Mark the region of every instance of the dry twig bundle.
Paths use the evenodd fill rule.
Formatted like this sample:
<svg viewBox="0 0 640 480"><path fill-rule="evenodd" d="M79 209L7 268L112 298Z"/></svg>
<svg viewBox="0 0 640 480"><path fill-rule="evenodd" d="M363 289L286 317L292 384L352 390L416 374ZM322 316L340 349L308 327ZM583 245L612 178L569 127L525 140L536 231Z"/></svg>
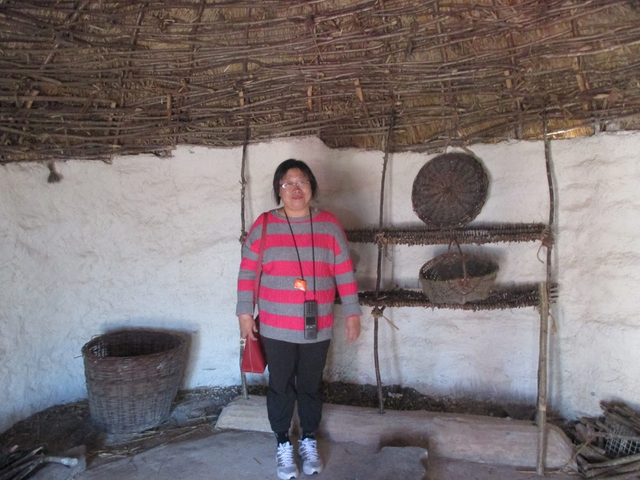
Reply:
<svg viewBox="0 0 640 480"><path fill-rule="evenodd" d="M57 463L70 467L74 466L78 463L78 459L72 458L53 456L48 456L43 453L43 447L39 447L32 450L20 450L16 447L4 451L0 451L0 480L21 480L29 477L34 472L43 465L47 463Z"/></svg>
<svg viewBox="0 0 640 480"><path fill-rule="evenodd" d="M601 407L604 412L604 417L596 419L588 418L582 418L576 426L576 438L581 444L578 450L577 460L580 471L584 478L594 479L607 478L638 478L640 474L640 414L624 404L602 402Z"/></svg>

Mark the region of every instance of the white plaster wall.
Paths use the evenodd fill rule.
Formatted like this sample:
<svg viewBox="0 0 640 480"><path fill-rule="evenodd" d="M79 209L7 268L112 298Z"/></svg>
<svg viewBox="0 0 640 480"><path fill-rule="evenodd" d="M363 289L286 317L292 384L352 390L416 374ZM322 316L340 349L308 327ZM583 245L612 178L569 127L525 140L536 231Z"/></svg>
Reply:
<svg viewBox="0 0 640 480"><path fill-rule="evenodd" d="M193 340L183 388L239 384L237 321L235 317L235 284L239 262L241 149L212 149L180 146L168 160L146 155L114 159L112 166L100 162L70 161L56 164L63 182L49 185L44 164L10 164L0 169L0 383L4 386L4 402L0 403L0 431L40 409L86 397L81 347L94 336L121 326L159 327L187 331ZM639 399L637 348L640 343L637 315L639 305L640 229L637 221L640 135L628 133L552 142L558 193L558 237L554 255L559 271L560 299L553 312L556 330L552 338L552 403L566 417L599 413L599 400L616 397L633 404ZM382 382L414 387L425 393L512 401L536 399L539 317L535 308L475 312L390 307L384 313L397 330L384 320L380 324L380 358ZM273 169L289 156L306 160L320 182L319 205L334 212L347 228L377 226L383 154L375 151L331 150L313 138L266 143L248 148L247 226L261 212L274 206L270 188ZM483 161L491 180L489 196L477 222L547 222L549 205L542 141L470 146ZM373 362L373 324L369 308L364 308L363 335L353 346L345 344L340 317L325 376L329 380L376 384ZM411 186L417 172L432 156L417 154L391 155L386 181L384 219L386 225L421 225L411 208ZM500 283L543 280L545 251L536 243L500 244L482 246L500 260ZM422 264L447 248L395 246L388 251L383 264L383 288L401 287L418 288L417 273ZM377 251L373 245L351 245L361 289L374 287ZM251 382L264 382L263 376L251 376Z"/></svg>
<svg viewBox="0 0 640 480"><path fill-rule="evenodd" d="M640 276L640 163L637 156L640 151L640 134L621 133L614 135L599 135L592 138L553 143L557 180L560 185L558 221L560 226L557 248L560 295L557 311L558 335L554 338L557 357L553 370L555 375L553 387L558 401L566 411L575 415L599 412L598 401L605 399L620 399L640 409Z"/></svg>

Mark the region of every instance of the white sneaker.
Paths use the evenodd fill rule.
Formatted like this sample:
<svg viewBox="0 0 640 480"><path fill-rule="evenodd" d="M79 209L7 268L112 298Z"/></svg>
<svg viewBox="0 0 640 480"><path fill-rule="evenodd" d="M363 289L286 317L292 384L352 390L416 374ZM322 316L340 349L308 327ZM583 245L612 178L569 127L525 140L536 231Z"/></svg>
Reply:
<svg viewBox="0 0 640 480"><path fill-rule="evenodd" d="M315 473L320 473L323 469L323 463L318 454L316 440L311 438L306 438L299 443L299 453L303 461L303 470L306 475L311 475Z"/></svg>
<svg viewBox="0 0 640 480"><path fill-rule="evenodd" d="M279 479L284 480L296 479L299 475L299 471L294 459L294 452L292 444L289 442L278 444L276 459L277 461L277 474Z"/></svg>

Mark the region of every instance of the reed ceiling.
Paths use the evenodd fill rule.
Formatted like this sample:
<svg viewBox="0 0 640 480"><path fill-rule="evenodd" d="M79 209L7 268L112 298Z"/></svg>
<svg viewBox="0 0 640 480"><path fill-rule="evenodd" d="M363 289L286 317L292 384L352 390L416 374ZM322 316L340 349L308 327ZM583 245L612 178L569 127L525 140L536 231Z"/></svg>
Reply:
<svg viewBox="0 0 640 480"><path fill-rule="evenodd" d="M387 149L391 151L432 151L479 142L541 138L544 124L552 137L587 135L606 129L637 129L640 121L640 0L255 0L125 0L0 0L0 163L75 158L109 160L112 155L144 153L168 154L177 145L236 146L275 138L314 135L330 146Z"/></svg>

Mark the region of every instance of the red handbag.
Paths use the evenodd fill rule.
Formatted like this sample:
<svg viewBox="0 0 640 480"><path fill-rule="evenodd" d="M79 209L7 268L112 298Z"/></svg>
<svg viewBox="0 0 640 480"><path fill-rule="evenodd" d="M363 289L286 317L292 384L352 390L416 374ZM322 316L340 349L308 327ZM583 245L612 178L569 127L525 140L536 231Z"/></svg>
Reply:
<svg viewBox="0 0 640 480"><path fill-rule="evenodd" d="M256 341L248 337L246 339L241 366L241 373L252 373L263 374L266 368L267 364L263 346L260 335L258 333ZM256 317L256 322L259 320Z"/></svg>
<svg viewBox="0 0 640 480"><path fill-rule="evenodd" d="M244 347L241 364L241 373L254 373L263 374L267 365L266 357L259 332L256 336L257 340L253 340L247 335ZM257 303L259 286L262 269L262 262L266 235L268 216L268 212L264 212L263 225L260 250L258 260L258 265L254 285L254 308ZM259 323L259 319L257 315L255 319L257 325Z"/></svg>

